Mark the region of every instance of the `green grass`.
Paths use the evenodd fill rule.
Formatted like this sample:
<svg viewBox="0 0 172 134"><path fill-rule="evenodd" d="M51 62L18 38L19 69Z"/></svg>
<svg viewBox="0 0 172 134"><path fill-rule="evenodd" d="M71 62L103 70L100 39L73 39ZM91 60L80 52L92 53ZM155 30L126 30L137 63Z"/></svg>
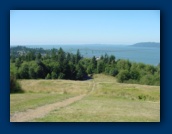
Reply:
<svg viewBox="0 0 172 134"><path fill-rule="evenodd" d="M59 110L54 111L42 118L39 118L32 121L39 122L49 122L53 121L62 122L158 122L160 121L160 117L159 113L160 111L160 107L159 103L155 103L140 101L135 101L122 99L118 99L111 97L98 97L88 96L82 100L67 107L65 107Z"/></svg>
<svg viewBox="0 0 172 134"><path fill-rule="evenodd" d="M59 101L61 101L70 97L72 97L72 95L66 94L60 95L62 94L57 94L53 93L55 94L47 93L25 93L21 94L11 94L10 97L10 114L12 114L16 112L20 112L24 111L28 109L33 109L40 106L52 103Z"/></svg>
<svg viewBox="0 0 172 134"><path fill-rule="evenodd" d="M120 83L116 82L116 78L108 76L102 74L94 75L94 79L86 81L57 80L20 80L19 82L25 92L24 94L10 94L10 113L18 112L48 104L55 102L61 101L72 96L83 94L89 94L81 100L71 104L65 107L52 111L44 117L31 120L34 122L160 122L160 86L153 86L134 84L128 84ZM94 91L90 92L93 88L94 86Z"/></svg>
<svg viewBox="0 0 172 134"><path fill-rule="evenodd" d="M92 95L97 96L106 96L110 97L121 98L135 100L139 99L142 100L155 101L159 101L160 97L160 93L158 88L156 87L152 87L152 89L147 89L146 86L139 85L139 87L137 87L131 84L126 86L113 83L100 83L97 85L97 89L99 90L95 90Z"/></svg>
<svg viewBox="0 0 172 134"><path fill-rule="evenodd" d="M20 83L22 89L23 89L25 93L21 94L17 93L13 94L10 94L10 114L12 114L16 112L26 111L27 109L31 109L48 104L56 102L61 101L70 97L75 96L81 94L88 93L91 88L91 82L89 81L82 82L82 81L61 80L60 80L21 80L17 81Z"/></svg>

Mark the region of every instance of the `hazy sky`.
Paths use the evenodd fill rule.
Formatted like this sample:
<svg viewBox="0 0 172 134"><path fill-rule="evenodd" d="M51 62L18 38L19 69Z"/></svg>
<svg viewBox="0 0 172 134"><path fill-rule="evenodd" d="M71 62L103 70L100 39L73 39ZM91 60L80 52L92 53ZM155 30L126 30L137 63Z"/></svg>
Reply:
<svg viewBox="0 0 172 134"><path fill-rule="evenodd" d="M50 45L59 44L129 44L133 44L139 42L160 42L160 10L10 10L10 45L42 45L52 44Z"/></svg>

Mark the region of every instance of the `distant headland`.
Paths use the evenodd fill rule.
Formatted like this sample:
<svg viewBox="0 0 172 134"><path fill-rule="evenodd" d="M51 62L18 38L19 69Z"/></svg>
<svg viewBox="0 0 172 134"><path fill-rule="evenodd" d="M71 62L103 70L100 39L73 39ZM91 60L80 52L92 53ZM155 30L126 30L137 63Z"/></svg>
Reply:
<svg viewBox="0 0 172 134"><path fill-rule="evenodd" d="M137 43L130 46L141 47L160 47L160 43L154 42L139 42L141 43Z"/></svg>

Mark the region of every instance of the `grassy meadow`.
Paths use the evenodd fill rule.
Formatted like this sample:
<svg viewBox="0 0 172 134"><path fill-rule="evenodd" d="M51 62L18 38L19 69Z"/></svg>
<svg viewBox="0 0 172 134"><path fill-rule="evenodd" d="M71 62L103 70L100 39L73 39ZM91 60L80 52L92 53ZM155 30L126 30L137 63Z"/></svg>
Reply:
<svg viewBox="0 0 172 134"><path fill-rule="evenodd" d="M20 93L10 94L10 115L13 115L14 113L23 112L30 109L34 109L38 107L46 105L57 102L60 102L71 97L76 96L83 94L86 94L86 96L80 100L73 103L62 108L53 110L43 117L31 120L31 122L160 122L160 86L153 86L134 84L130 84L118 83L115 77L113 77L101 74L95 74L92 79L85 81L58 80L18 80L21 86L25 93Z"/></svg>

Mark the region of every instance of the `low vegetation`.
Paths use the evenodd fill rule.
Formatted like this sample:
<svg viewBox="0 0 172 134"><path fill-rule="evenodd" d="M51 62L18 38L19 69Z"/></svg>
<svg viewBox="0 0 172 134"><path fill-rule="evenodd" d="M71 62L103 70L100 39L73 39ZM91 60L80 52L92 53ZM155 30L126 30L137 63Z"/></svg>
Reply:
<svg viewBox="0 0 172 134"><path fill-rule="evenodd" d="M10 74L10 93L22 93L25 91L22 90L20 85L13 74Z"/></svg>
<svg viewBox="0 0 172 134"><path fill-rule="evenodd" d="M60 102L68 98L82 94L87 94L87 96L81 100L77 102L71 104L65 107L51 111L50 113L40 118L36 118L30 121L37 122L99 122L160 122L160 86L153 86L136 84L118 83L115 77L102 74L95 74L92 79L85 81L58 80L19 80L20 85L25 92L24 94L10 94L10 111L11 115L18 112L21 112L41 106L54 103L55 102Z"/></svg>
<svg viewBox="0 0 172 134"><path fill-rule="evenodd" d="M57 103L72 97L82 95L86 97L76 102L59 109L54 110L43 117L35 118L30 121L63 122L85 122L90 121L97 122L101 121L110 122L153 122L160 122L160 64L157 66L148 65L141 63L135 63L128 60L116 59L114 55L108 56L107 54L103 55L97 60L95 56L91 58L83 58L78 50L76 54L64 52L62 48L49 50L28 48L24 47L14 47L10 49L10 93L16 93L14 94L10 94L10 115L12 116L19 112L24 112L28 110L55 103ZM19 94L23 92L25 94Z"/></svg>
<svg viewBox="0 0 172 134"><path fill-rule="evenodd" d="M54 122L52 121L59 122L159 122L160 120L160 108L159 103L155 103L140 101L135 101L122 99L118 99L113 97L103 97L89 96L76 103L71 104L70 106L55 110L49 113L49 114L42 118L38 118L32 121L35 122Z"/></svg>
<svg viewBox="0 0 172 134"><path fill-rule="evenodd" d="M10 114L13 114L17 112L23 112L29 109L33 109L41 106L53 103L59 101L61 101L73 96L74 95L68 94L58 94L52 93L54 94L48 93L31 93L27 92L23 94L11 94L10 97Z"/></svg>

